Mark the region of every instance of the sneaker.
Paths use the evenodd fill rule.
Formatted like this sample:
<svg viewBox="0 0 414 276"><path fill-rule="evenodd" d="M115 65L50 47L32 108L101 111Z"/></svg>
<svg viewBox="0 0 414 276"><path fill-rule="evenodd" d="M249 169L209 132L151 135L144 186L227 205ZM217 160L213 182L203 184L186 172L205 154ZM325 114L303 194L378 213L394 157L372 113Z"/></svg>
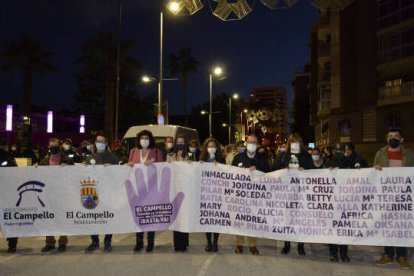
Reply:
<svg viewBox="0 0 414 276"><path fill-rule="evenodd" d="M387 265L392 263L392 260L388 255L384 254L382 258L380 260L376 261L376 263L378 266L382 266Z"/></svg>
<svg viewBox="0 0 414 276"><path fill-rule="evenodd" d="M111 252L112 250L111 242L105 242L104 249L105 252Z"/></svg>
<svg viewBox="0 0 414 276"><path fill-rule="evenodd" d="M54 247L56 246L49 246L48 245L44 246L41 250L42 253L45 253L50 251L56 248Z"/></svg>
<svg viewBox="0 0 414 276"><path fill-rule="evenodd" d="M88 253L94 252L95 250L99 249L99 243L92 243L86 248L85 252Z"/></svg>
<svg viewBox="0 0 414 276"><path fill-rule="evenodd" d="M410 269L410 265L407 262L405 257L399 257L398 256L397 261L399 264L401 269L407 270Z"/></svg>
<svg viewBox="0 0 414 276"><path fill-rule="evenodd" d="M59 248L58 246L57 251L61 253L66 251L66 245L59 245Z"/></svg>

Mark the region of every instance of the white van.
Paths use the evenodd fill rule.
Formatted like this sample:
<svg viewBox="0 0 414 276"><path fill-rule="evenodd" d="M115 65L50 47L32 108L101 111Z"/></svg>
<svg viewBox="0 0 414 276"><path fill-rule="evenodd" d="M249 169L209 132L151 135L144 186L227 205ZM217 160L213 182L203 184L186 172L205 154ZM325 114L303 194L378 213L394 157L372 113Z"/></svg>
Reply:
<svg viewBox="0 0 414 276"><path fill-rule="evenodd" d="M136 137L139 132L143 130L151 131L155 139L156 146L161 149L163 145L165 137L171 136L175 140L177 136L181 135L185 136L187 142L191 140L195 140L199 143L199 139L197 130L195 129L174 125L143 125L139 126L134 126L129 128L125 134L122 140L122 144L128 153L132 148L136 146Z"/></svg>

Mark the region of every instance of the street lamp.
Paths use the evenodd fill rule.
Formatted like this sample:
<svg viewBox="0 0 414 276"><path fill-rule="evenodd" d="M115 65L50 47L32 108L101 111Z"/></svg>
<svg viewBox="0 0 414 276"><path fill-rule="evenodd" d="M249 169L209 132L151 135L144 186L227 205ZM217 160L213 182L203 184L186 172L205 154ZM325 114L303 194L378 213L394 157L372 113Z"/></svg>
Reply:
<svg viewBox="0 0 414 276"><path fill-rule="evenodd" d="M218 76L222 75L223 71L222 68L217 66L212 70L214 71L209 74L209 82L210 86L209 93L209 137L213 137L212 134L212 115L213 111L212 104L213 84L213 75Z"/></svg>
<svg viewBox="0 0 414 276"><path fill-rule="evenodd" d="M229 102L228 106L229 108L229 112L228 129L228 144L232 143L231 142L231 127L232 123L231 119L231 115L232 109L231 111L232 102L232 98L236 100L239 98L239 95L236 93L231 96L233 97L229 97Z"/></svg>
<svg viewBox="0 0 414 276"><path fill-rule="evenodd" d="M143 83L147 84L156 81L160 82L159 81L158 79L147 75L143 75L141 79ZM180 80L177 78L164 78L163 77L162 82L167 81L173 81ZM167 125L168 123L168 100L166 104L167 114L165 114L165 121ZM157 111L159 117L160 113L161 115L160 111L159 100L158 102L158 109L157 107L158 113ZM158 87L159 88L160 88L159 84ZM160 92L160 90L157 91ZM159 99L161 99L160 97ZM162 106L161 107L162 109Z"/></svg>
<svg viewBox="0 0 414 276"><path fill-rule="evenodd" d="M160 13L160 39L159 60L159 67L158 88L158 107L157 122L162 114L162 91L163 71L163 8L161 8ZM169 10L174 13L178 10L180 4L176 1L170 1L169 5L168 6Z"/></svg>

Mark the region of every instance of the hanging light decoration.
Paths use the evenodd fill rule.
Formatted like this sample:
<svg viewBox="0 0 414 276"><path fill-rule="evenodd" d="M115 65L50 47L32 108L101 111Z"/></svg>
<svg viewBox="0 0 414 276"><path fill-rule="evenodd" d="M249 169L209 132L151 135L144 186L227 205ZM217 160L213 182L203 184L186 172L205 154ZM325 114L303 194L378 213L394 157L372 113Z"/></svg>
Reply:
<svg viewBox="0 0 414 276"><path fill-rule="evenodd" d="M296 4L298 0L261 0L261 3L267 7L271 9L276 9L289 8Z"/></svg>
<svg viewBox="0 0 414 276"><path fill-rule="evenodd" d="M329 11L337 11L345 9L348 5L352 3L355 0L310 0L311 4L313 5L319 9L324 12Z"/></svg>
<svg viewBox="0 0 414 276"><path fill-rule="evenodd" d="M216 4L209 4L213 14L217 17L224 21L237 20L239 20L243 18L248 14L250 13L252 9L247 0L240 0L234 1L230 3L226 0L215 0ZM215 8L211 7L215 5Z"/></svg>
<svg viewBox="0 0 414 276"><path fill-rule="evenodd" d="M201 0L171 0L168 5L169 9L172 13L176 15L179 13L184 9L187 14L192 15L194 14L203 8L203 4L202 4Z"/></svg>
<svg viewBox="0 0 414 276"><path fill-rule="evenodd" d="M207 0L207 1L212 12L215 16L224 21L238 20L242 19L251 12L255 4L259 0ZM330 11L336 11L343 10L355 0L309 0L311 4L323 12ZM173 13L179 13L184 6L188 11L191 14L195 13L203 7L201 0L187 0L175 1L170 0L170 3L174 1L175 10ZM296 4L299 0L260 0L261 3L267 7L274 10L277 9L289 8Z"/></svg>

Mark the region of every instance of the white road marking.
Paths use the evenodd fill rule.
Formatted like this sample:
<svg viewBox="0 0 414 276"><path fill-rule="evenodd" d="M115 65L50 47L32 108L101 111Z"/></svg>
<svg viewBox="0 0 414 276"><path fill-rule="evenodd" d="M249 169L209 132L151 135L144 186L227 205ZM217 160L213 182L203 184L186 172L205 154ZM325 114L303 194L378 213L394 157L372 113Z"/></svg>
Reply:
<svg viewBox="0 0 414 276"><path fill-rule="evenodd" d="M198 276L202 276L206 275L209 268L211 264L217 256L217 254L216 254L209 256L204 262L198 274L196 275Z"/></svg>

